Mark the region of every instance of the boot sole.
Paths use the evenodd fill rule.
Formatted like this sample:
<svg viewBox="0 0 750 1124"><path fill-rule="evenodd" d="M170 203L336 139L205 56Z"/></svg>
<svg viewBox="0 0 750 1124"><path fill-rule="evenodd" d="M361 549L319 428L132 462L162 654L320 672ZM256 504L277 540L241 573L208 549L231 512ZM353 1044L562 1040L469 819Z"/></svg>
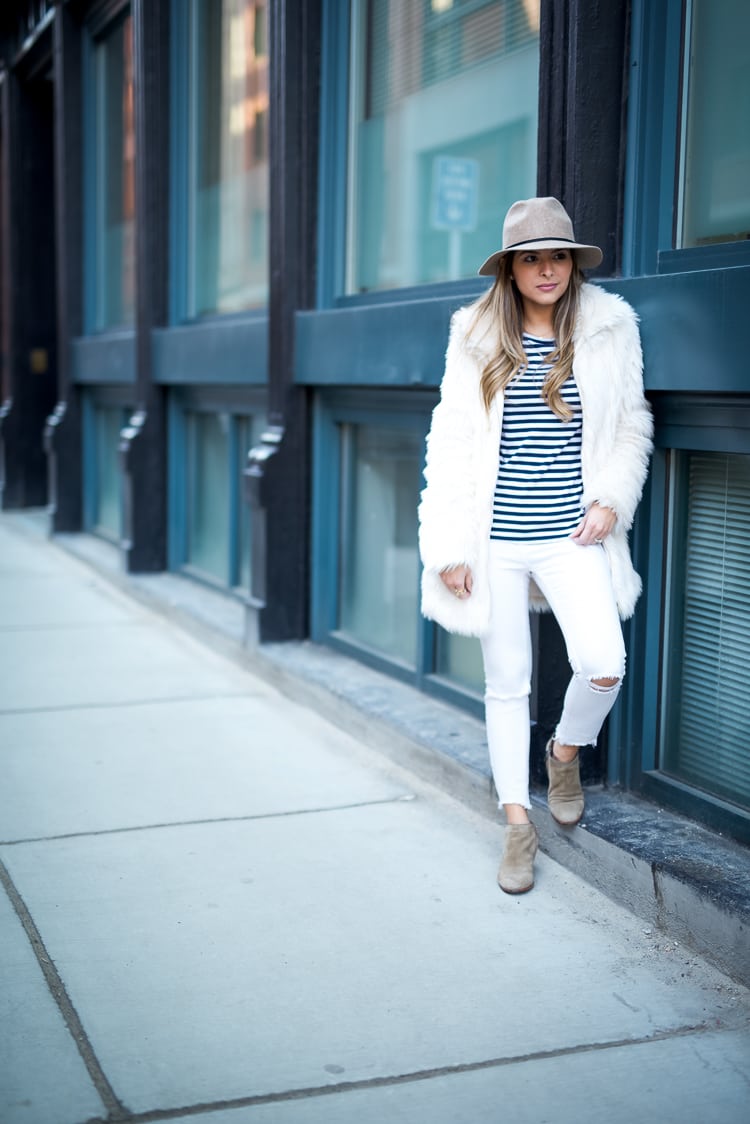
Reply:
<svg viewBox="0 0 750 1124"><path fill-rule="evenodd" d="M559 825L565 827L570 827L575 826L581 822L584 812L582 812L575 820L562 820L557 817L551 809L548 809L553 820Z"/></svg>
<svg viewBox="0 0 750 1124"><path fill-rule="evenodd" d="M529 892L534 887L535 883L533 881L529 886L519 889L507 889L498 883L499 888L505 893L509 895L518 895Z"/></svg>

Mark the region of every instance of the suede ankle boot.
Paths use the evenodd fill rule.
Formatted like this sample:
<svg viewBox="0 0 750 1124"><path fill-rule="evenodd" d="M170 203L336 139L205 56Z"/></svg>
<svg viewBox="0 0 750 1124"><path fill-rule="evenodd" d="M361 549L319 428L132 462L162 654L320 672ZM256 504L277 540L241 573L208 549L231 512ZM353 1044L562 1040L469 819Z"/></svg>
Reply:
<svg viewBox="0 0 750 1124"><path fill-rule="evenodd" d="M533 862L538 848L538 837L536 829L532 823L526 824L510 824L505 827L505 848L498 874L498 884L503 891L509 894L520 894L531 890L534 884Z"/></svg>
<svg viewBox="0 0 750 1124"><path fill-rule="evenodd" d="M558 761L552 754L553 738L547 743L546 766L549 781L548 792L548 805L550 813L556 822L564 826L572 826L578 823L582 817L584 809L584 798L580 780L579 753L571 762L565 763Z"/></svg>

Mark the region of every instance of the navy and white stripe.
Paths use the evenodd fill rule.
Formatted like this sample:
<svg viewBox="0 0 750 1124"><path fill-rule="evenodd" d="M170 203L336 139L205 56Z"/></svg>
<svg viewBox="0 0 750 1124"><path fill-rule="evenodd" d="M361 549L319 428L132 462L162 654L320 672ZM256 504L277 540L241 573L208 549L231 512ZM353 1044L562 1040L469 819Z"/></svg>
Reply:
<svg viewBox="0 0 750 1124"><path fill-rule="evenodd" d="M568 537L583 515L581 500L583 490L581 470L582 418L579 392L573 376L568 379L561 390L561 396L574 412L570 421L562 422L542 398L541 391L551 365L547 359L554 349L555 342L524 334L523 341L529 365L515 376L505 389L499 468L494 498L491 538L504 540L545 541Z"/></svg>

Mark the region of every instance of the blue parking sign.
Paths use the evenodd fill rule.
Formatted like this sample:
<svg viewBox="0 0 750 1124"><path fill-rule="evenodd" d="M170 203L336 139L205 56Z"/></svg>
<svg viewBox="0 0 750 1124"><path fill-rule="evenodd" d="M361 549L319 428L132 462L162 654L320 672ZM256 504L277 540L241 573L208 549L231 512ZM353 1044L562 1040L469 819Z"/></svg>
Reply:
<svg viewBox="0 0 750 1124"><path fill-rule="evenodd" d="M432 225L434 229L461 232L471 232L476 228L479 178L479 163L476 159L445 156L435 156L433 163L432 206Z"/></svg>

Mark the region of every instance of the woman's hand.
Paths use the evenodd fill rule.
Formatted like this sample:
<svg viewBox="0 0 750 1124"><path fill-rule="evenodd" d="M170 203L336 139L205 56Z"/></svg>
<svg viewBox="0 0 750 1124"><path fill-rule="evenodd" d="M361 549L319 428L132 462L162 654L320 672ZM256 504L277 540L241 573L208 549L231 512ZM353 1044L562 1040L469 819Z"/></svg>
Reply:
<svg viewBox="0 0 750 1124"><path fill-rule="evenodd" d="M611 532L617 520L617 513L610 508L601 506L597 503L592 503L583 518L570 537L578 545L585 546L602 543Z"/></svg>
<svg viewBox="0 0 750 1124"><path fill-rule="evenodd" d="M440 572L440 578L450 592L459 598L470 596L473 583L473 578L470 568L465 566L459 566Z"/></svg>

